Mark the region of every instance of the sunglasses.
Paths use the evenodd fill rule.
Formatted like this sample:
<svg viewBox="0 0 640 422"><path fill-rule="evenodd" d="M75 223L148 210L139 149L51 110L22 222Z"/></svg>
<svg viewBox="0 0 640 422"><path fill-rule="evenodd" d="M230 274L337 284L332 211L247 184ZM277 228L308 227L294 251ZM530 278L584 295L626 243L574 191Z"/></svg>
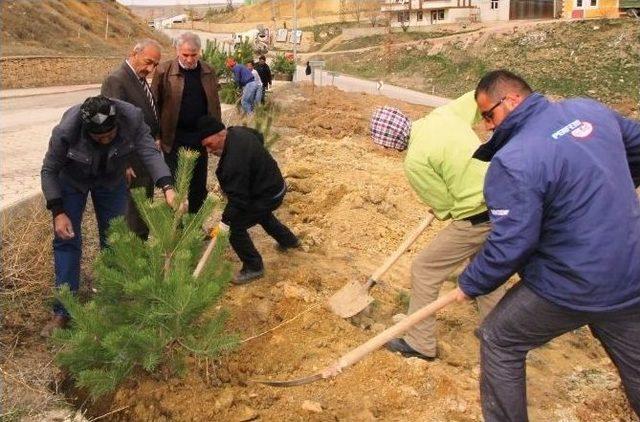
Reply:
<svg viewBox="0 0 640 422"><path fill-rule="evenodd" d="M488 110L481 113L482 118L486 121L489 122L493 119L494 110L505 101L506 97L502 97L501 99Z"/></svg>

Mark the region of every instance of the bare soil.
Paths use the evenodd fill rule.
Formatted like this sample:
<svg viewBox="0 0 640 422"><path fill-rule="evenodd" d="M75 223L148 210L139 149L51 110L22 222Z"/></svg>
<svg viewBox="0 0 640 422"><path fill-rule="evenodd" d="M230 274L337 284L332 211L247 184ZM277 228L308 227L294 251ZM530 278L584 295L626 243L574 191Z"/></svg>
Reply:
<svg viewBox="0 0 640 422"><path fill-rule="evenodd" d="M324 306L328 297L350 279L364 280L428 211L411 191L402 172L402 154L382 151L370 144L366 132L368 115L377 104L393 103L416 118L428 111L425 107L404 104L364 94L348 94L329 88L314 91L305 86L276 94L283 108L278 123L284 138L272 148L291 187L284 206L276 213L301 236L306 250L280 254L273 250L273 241L257 228L251 232L266 261L266 277L247 286L230 288L222 303L232 314L228 329L247 339L233 352L214 361L191 361L188 375L182 379L158 379L144 375L119 389L109 406L100 410L123 409L111 416L113 420L339 420L399 420L468 421L481 420L478 389L478 343L472 332L479 320L473 305L454 305L439 314L439 359L434 362L406 359L381 349L333 380L287 389L274 388L251 382L256 379L291 379L310 374L391 324L392 315L406 311L406 296L401 293L410 287L409 269L412 257L447 223L436 222L387 275L384 285L373 290L377 300L368 313L350 321L335 316ZM619 378L607 356L585 328L566 335L531 353L528 358L529 404L531 420L596 421L634 421L619 385ZM444 290L452 289L453 283L446 283Z"/></svg>

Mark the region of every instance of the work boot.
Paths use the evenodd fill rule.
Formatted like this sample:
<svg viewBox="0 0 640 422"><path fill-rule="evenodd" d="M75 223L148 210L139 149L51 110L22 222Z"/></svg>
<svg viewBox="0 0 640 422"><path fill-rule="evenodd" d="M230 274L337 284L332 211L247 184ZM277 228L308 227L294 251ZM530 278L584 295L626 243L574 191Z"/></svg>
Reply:
<svg viewBox="0 0 640 422"><path fill-rule="evenodd" d="M435 360L435 356L427 356L419 352L414 349L402 338L395 338L386 343L385 346L387 349L393 352L398 352L404 357L416 357L427 361L431 361Z"/></svg>
<svg viewBox="0 0 640 422"><path fill-rule="evenodd" d="M231 282L236 285L242 285L247 284L256 279L263 277L264 273L264 269L262 268L257 270L253 270L248 268L243 267L234 277Z"/></svg>
<svg viewBox="0 0 640 422"><path fill-rule="evenodd" d="M289 250L292 249L299 249L301 246L301 242L297 239L295 244L289 246L285 246L279 243L275 245L275 247L278 252L285 253Z"/></svg>
<svg viewBox="0 0 640 422"><path fill-rule="evenodd" d="M47 338L51 337L54 330L59 329L63 329L67 327L70 318L65 315L54 315L52 319L44 326L40 333L42 337Z"/></svg>

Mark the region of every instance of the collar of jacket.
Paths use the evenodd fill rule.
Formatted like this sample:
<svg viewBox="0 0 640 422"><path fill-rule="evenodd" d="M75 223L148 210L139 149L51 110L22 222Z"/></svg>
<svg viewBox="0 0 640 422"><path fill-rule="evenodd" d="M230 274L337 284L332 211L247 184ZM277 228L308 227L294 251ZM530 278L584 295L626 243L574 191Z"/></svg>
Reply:
<svg viewBox="0 0 640 422"><path fill-rule="evenodd" d="M548 100L540 93L534 92L527 97L524 101L513 110L494 132L489 141L479 147L472 157L481 161L489 162L498 151L508 143L524 124L531 115L537 113L548 104Z"/></svg>
<svg viewBox="0 0 640 422"><path fill-rule="evenodd" d="M168 73L171 75L181 75L180 69L180 65L177 58L171 63L171 65ZM201 68L201 73L202 75L212 73L212 71L210 67L205 63L201 60L198 60L199 64Z"/></svg>

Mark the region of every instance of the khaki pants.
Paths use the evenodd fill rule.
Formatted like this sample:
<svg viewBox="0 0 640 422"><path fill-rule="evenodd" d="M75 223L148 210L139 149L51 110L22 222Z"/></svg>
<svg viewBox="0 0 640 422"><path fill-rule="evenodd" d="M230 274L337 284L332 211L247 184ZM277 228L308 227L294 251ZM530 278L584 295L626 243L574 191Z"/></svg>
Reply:
<svg viewBox="0 0 640 422"><path fill-rule="evenodd" d="M412 285L409 314L414 312L436 300L443 283L455 269L459 267L465 260L474 256L482 247L490 231L490 222L473 225L467 221L454 221L442 230L430 244L418 254L412 265ZM413 326L404 336L404 340L413 348L424 355L432 357L436 356L436 346L435 317L430 317ZM477 302L481 319L485 318L502 297L507 289L502 286L491 293L477 298Z"/></svg>

